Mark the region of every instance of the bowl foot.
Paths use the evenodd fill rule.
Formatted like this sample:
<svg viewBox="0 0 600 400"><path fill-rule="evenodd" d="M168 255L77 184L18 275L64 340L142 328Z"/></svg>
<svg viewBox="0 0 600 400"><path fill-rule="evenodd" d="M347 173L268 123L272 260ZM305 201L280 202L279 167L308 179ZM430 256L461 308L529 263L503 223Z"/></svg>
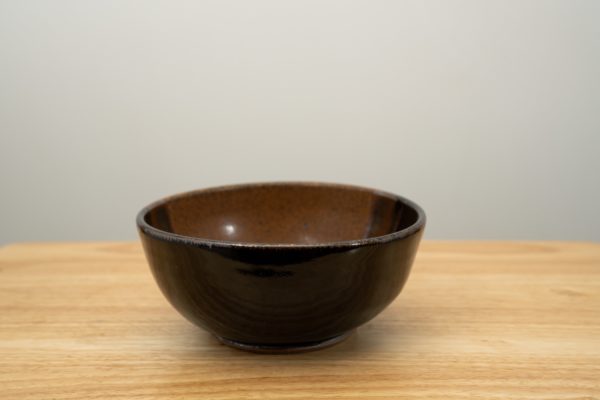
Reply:
<svg viewBox="0 0 600 400"><path fill-rule="evenodd" d="M339 343L345 340L353 334L355 330L351 330L342 334L322 341L302 343L274 345L245 343L229 339L215 335L218 340L225 345L238 349L251 352L259 353L278 354L297 353L306 352L323 349Z"/></svg>

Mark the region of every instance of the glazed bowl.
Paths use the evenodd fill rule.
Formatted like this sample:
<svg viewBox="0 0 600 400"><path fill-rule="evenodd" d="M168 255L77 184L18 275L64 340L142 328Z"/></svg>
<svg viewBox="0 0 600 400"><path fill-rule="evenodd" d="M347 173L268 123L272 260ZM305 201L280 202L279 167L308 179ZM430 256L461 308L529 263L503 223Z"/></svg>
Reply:
<svg viewBox="0 0 600 400"><path fill-rule="evenodd" d="M288 352L317 349L339 342L359 326L372 319L394 300L406 282L425 226L425 214L417 204L400 196L377 190L354 186L326 183L289 182L233 185L199 190L168 197L143 208L137 216L138 231L154 277L167 300L188 320L212 333L225 344L245 350L271 352Z"/></svg>

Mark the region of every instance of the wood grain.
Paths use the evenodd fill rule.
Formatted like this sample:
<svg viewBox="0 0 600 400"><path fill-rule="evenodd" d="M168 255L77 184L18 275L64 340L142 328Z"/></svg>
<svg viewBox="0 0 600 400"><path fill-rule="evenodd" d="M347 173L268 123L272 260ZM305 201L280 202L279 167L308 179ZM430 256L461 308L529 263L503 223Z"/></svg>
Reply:
<svg viewBox="0 0 600 400"><path fill-rule="evenodd" d="M258 355L229 349L179 316L165 301L153 281L138 243L18 244L0 248L0 399L109 399L200 398L225 399L453 399L476 398L501 399L600 399L600 244L545 242L425 242L422 246L408 284L394 304L345 343L323 351L293 355Z"/></svg>

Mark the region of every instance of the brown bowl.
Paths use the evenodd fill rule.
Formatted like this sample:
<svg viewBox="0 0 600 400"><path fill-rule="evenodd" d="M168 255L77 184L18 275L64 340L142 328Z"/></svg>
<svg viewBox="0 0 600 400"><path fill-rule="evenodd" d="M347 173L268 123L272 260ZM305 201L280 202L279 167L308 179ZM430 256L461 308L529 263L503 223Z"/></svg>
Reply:
<svg viewBox="0 0 600 400"><path fill-rule="evenodd" d="M272 352L316 349L338 342L359 326L376 316L399 294L409 274L425 224L425 214L418 205L400 196L376 190L353 186L324 183L262 183L218 187L181 194L156 202L140 211L137 217L138 230L153 274L165 297L186 318L214 334L224 343L241 349Z"/></svg>

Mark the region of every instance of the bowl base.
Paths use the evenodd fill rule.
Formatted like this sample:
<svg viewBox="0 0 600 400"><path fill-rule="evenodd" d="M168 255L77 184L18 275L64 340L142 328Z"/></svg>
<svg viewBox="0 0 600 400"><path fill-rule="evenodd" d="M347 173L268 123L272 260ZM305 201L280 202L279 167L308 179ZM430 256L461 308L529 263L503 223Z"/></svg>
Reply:
<svg viewBox="0 0 600 400"><path fill-rule="evenodd" d="M303 343L274 345L245 343L214 335L220 342L227 346L241 350L258 353L277 354L299 353L313 351L323 349L339 343L345 340L353 334L355 330L351 330L337 336L320 341Z"/></svg>

